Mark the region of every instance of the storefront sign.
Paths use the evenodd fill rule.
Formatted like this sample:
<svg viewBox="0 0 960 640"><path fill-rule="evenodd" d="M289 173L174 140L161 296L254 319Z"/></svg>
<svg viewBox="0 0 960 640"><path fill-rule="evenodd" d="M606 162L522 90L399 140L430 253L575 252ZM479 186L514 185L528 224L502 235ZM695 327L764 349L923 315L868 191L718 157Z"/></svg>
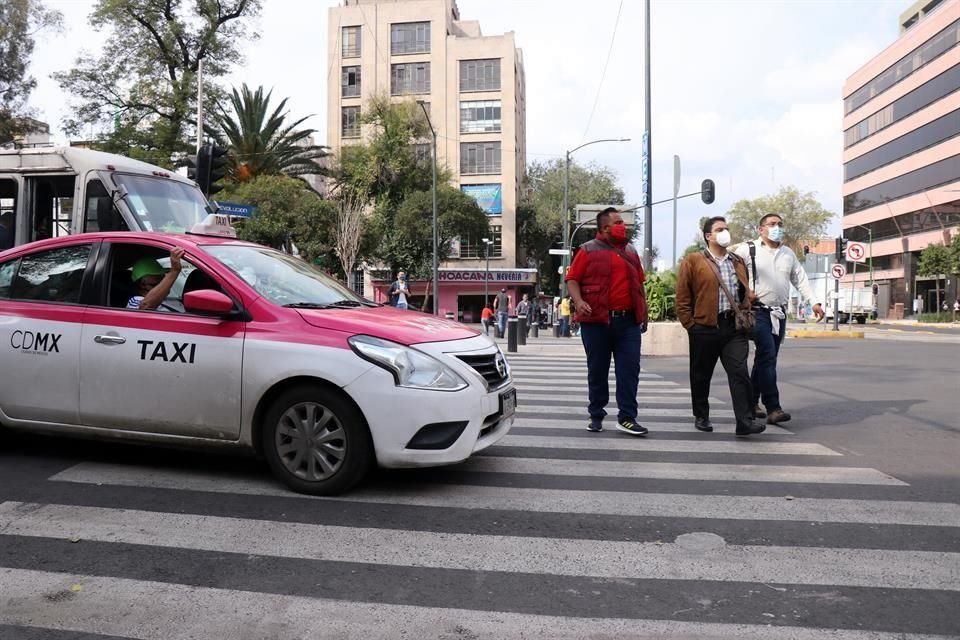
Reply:
<svg viewBox="0 0 960 640"><path fill-rule="evenodd" d="M441 270L438 275L439 282L483 282L485 281L499 283L532 283L536 282L536 274L535 270L524 271L520 270L512 270L508 271L492 270L488 272L484 271L471 271Z"/></svg>
<svg viewBox="0 0 960 640"><path fill-rule="evenodd" d="M461 190L468 195L474 198L480 208L489 215L502 215L502 189L500 184L482 184L480 185L462 185Z"/></svg>

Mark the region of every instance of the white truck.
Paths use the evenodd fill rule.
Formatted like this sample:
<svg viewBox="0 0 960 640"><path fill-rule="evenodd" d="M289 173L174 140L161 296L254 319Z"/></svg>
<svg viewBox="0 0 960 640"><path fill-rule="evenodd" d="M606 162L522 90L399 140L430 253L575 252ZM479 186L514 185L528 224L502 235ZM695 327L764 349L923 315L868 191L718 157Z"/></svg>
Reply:
<svg viewBox="0 0 960 640"><path fill-rule="evenodd" d="M115 231L120 230L181 232L191 228L213 211L194 182L169 170L126 157L75 147L43 147L31 149L0 150L0 222L5 228L5 245L0 250L41 239L91 231Z"/></svg>
<svg viewBox="0 0 960 640"><path fill-rule="evenodd" d="M871 288L862 286L854 287L840 287L839 294L839 303L836 307L840 323L846 323L853 319L860 324L865 324L867 319L874 313L875 302L873 293ZM835 309L833 297L834 293L830 290L824 310L828 321L832 321Z"/></svg>

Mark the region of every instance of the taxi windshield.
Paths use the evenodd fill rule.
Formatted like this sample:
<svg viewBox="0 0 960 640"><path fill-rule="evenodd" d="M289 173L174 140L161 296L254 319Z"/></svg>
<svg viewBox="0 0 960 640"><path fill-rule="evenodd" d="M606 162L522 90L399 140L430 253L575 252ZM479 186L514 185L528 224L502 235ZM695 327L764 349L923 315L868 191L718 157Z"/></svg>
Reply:
<svg viewBox="0 0 960 640"><path fill-rule="evenodd" d="M116 183L126 188L127 194L124 200L144 230L181 233L190 229L205 218L208 213L203 195L196 186L169 179L131 174L115 173L111 176Z"/></svg>
<svg viewBox="0 0 960 640"><path fill-rule="evenodd" d="M205 245L204 250L230 268L260 294L278 305L307 308L341 308L379 305L361 297L334 279L320 272L301 259L266 247L233 245Z"/></svg>

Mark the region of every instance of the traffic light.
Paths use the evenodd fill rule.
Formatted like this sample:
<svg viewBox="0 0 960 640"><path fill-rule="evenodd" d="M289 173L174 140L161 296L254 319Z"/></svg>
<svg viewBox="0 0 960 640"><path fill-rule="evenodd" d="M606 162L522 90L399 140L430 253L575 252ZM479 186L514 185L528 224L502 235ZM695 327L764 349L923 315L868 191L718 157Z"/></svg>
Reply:
<svg viewBox="0 0 960 640"><path fill-rule="evenodd" d="M835 253L837 262L843 262L845 259L845 252L848 241L846 238L841 237L837 237L835 241Z"/></svg>
<svg viewBox="0 0 960 640"><path fill-rule="evenodd" d="M191 171L188 167L188 177L194 179L201 191L207 196L209 186L210 164L209 145L203 145L199 150L194 162L196 168ZM188 163L191 159L192 158L188 158Z"/></svg>
<svg viewBox="0 0 960 640"><path fill-rule="evenodd" d="M701 197L704 204L712 204L715 199L715 185L713 180L709 179L703 179L701 186Z"/></svg>
<svg viewBox="0 0 960 640"><path fill-rule="evenodd" d="M198 155L190 155L186 157L187 163L187 177L192 180L196 182L198 181Z"/></svg>
<svg viewBox="0 0 960 640"><path fill-rule="evenodd" d="M214 145L209 145L209 174L207 191L205 192L208 197L223 189L222 185L216 184L228 174L228 161L226 157L228 150L227 148Z"/></svg>

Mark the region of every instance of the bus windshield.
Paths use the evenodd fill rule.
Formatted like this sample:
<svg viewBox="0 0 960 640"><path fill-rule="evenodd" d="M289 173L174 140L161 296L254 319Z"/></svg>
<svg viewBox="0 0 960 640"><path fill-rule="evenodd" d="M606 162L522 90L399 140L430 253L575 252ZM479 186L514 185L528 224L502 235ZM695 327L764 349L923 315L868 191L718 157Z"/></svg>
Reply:
<svg viewBox="0 0 960 640"><path fill-rule="evenodd" d="M132 174L114 173L112 177L116 183L127 189L126 203L135 216L141 228L148 231L185 232L204 219L208 213L205 208L206 203L200 190L195 186L172 180Z"/></svg>

